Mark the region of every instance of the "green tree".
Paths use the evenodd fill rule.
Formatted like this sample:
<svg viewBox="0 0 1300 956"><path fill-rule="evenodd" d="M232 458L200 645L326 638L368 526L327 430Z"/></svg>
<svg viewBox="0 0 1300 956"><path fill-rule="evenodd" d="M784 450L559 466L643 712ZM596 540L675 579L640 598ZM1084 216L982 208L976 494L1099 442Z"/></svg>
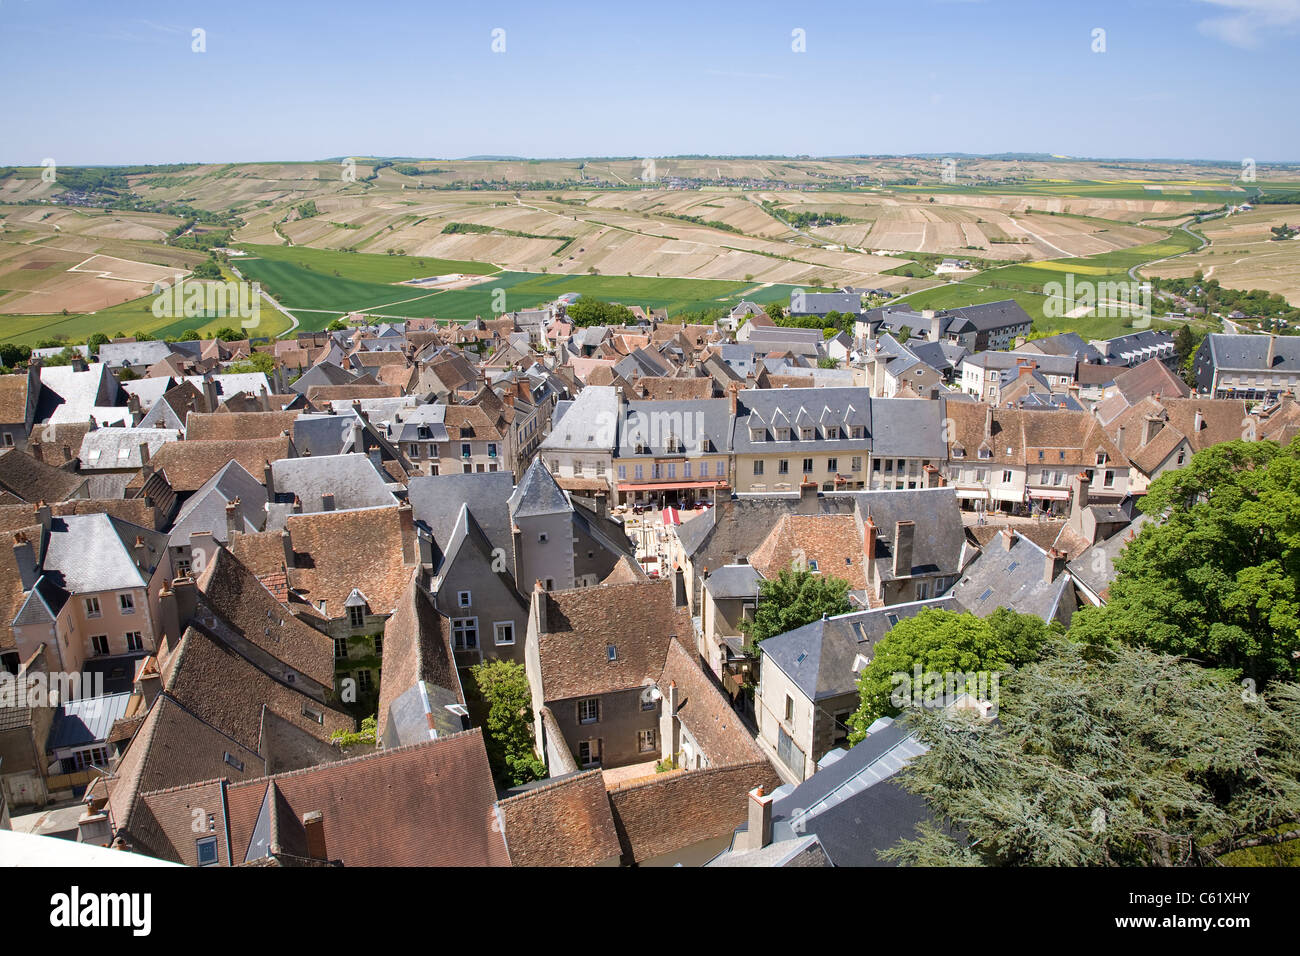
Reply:
<svg viewBox="0 0 1300 956"><path fill-rule="evenodd" d="M1300 674L1300 441L1299 437L1284 449L1272 441L1233 441L1198 451L1184 468L1164 474L1151 484L1140 508L1154 518L1115 560L1116 577L1104 608L1082 608L1071 621L1071 638L1095 644L1140 644L1236 672L1260 684L1272 678L1296 679Z"/></svg>
<svg viewBox="0 0 1300 956"><path fill-rule="evenodd" d="M191 328L184 331L180 337L180 341L196 341L201 339L199 332L195 329Z"/></svg>
<svg viewBox="0 0 1300 956"><path fill-rule="evenodd" d="M911 711L907 720L930 750L910 762L899 778L904 788L925 798L936 816L950 819L964 839L930 826L881 855L885 860L912 865L1164 866L1213 865L1226 853L1300 837L1300 685L1275 683L1264 694L1247 694L1224 674L1139 647L1090 648L1067 641L1051 641L1039 660L1011 674L1001 686L998 724L936 709Z"/></svg>
<svg viewBox="0 0 1300 956"><path fill-rule="evenodd" d="M566 309L567 318L579 327L602 325L620 325L634 320L630 310L623 306L611 303L586 295L582 295Z"/></svg>
<svg viewBox="0 0 1300 956"><path fill-rule="evenodd" d="M90 352L92 356L97 354L101 346L107 344L111 341L107 335L101 332L96 332L89 337L86 344L88 345Z"/></svg>
<svg viewBox="0 0 1300 956"><path fill-rule="evenodd" d="M229 373L255 373L259 372L269 375L274 374L275 362L272 355L262 352L254 352L246 359L230 363L225 370Z"/></svg>
<svg viewBox="0 0 1300 956"><path fill-rule="evenodd" d="M221 327L215 333L215 337L224 341L239 341L247 337L245 333L232 327Z"/></svg>
<svg viewBox="0 0 1300 956"><path fill-rule="evenodd" d="M852 609L847 597L849 586L847 581L801 568L783 568L776 578L763 580L760 584L757 606L753 619L741 622L741 628L751 643L756 646L769 637L800 627L819 619L824 615L836 615L846 613Z"/></svg>
<svg viewBox="0 0 1300 956"><path fill-rule="evenodd" d="M523 664L497 658L474 665L470 669L472 689L482 701L487 710L485 722L485 745L494 776L503 785L514 786L546 777L546 767L535 754L532 730L531 692Z"/></svg>
<svg viewBox="0 0 1300 956"><path fill-rule="evenodd" d="M928 691L929 675L969 674L1002 672L1034 660L1045 642L1064 633L1059 624L1050 626L1037 617L999 608L987 618L935 608L925 608L915 615L899 622L873 647L870 663L858 674L859 707L850 719L852 742L865 738L867 728L881 716L895 716L902 711L892 698L896 689L914 699L922 698ZM894 675L910 675L907 687ZM962 681L956 691L975 690ZM918 684L916 676L918 665L921 677ZM948 681L940 676L946 690Z"/></svg>
<svg viewBox="0 0 1300 956"><path fill-rule="evenodd" d="M785 309L779 303L773 302L766 304L765 309L766 313L774 322L785 317Z"/></svg>
<svg viewBox="0 0 1300 956"><path fill-rule="evenodd" d="M341 318L336 318L327 325L325 331L333 332L334 331L343 331L348 329L348 324Z"/></svg>
<svg viewBox="0 0 1300 956"><path fill-rule="evenodd" d="M0 344L0 364L12 369L21 362L27 361L30 357L32 349L27 346L22 346L9 343Z"/></svg>

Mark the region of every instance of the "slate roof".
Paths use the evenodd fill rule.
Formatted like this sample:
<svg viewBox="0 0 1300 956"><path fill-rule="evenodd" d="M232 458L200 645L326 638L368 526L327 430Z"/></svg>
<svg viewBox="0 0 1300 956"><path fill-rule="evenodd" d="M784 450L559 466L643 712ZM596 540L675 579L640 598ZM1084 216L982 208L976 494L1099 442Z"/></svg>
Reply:
<svg viewBox="0 0 1300 956"><path fill-rule="evenodd" d="M509 498L510 513L514 518L569 513L574 509L566 494L560 488L543 463L539 455L528 468Z"/></svg>
<svg viewBox="0 0 1300 956"><path fill-rule="evenodd" d="M178 431L166 428L112 428L98 428L87 432L82 441L78 457L83 472L101 469L138 469L144 464L140 448L141 444L147 445L151 457L159 451L164 444L181 440L181 435Z"/></svg>
<svg viewBox="0 0 1300 956"><path fill-rule="evenodd" d="M70 593L87 593L110 590L124 590L146 586L166 548L166 536L151 529L136 526L104 514L89 514L51 518L44 556L44 570L53 580ZM134 547L137 540L142 542L142 548Z"/></svg>
<svg viewBox="0 0 1300 956"><path fill-rule="evenodd" d="M965 570L961 578L950 593L964 608L981 617L988 616L1001 606L1023 614L1032 614L1049 623L1067 610L1062 602L1072 585L1069 573L1060 573L1050 584L1044 580L1047 552L1029 539L1017 534L1009 551L996 538Z"/></svg>
<svg viewBox="0 0 1300 956"><path fill-rule="evenodd" d="M385 747L398 746L461 730L461 719L446 709L448 704L465 704L462 686L455 667L448 621L438 610L417 577L413 576L385 627L377 732Z"/></svg>
<svg viewBox="0 0 1300 956"><path fill-rule="evenodd" d="M69 747L89 747L101 744L107 740L114 723L125 715L132 693L124 692L96 697L88 697L66 701L57 707L46 745L47 753Z"/></svg>
<svg viewBox="0 0 1300 956"><path fill-rule="evenodd" d="M938 598L849 613L825 618L769 638L762 643L764 666L772 665L779 669L811 700L816 701L852 693L856 690L858 674L855 665L860 654L869 663L874 654L874 647L898 621L908 619L927 607L957 612L964 610L952 596Z"/></svg>
<svg viewBox="0 0 1300 956"><path fill-rule="evenodd" d="M413 476L408 487L408 499L411 503L414 520L429 529L434 535L435 544L444 552L454 532L462 506L466 506L494 548L502 548L512 568L514 551L509 503L514 488L513 477L509 472ZM440 555L435 555L435 572L440 564Z"/></svg>

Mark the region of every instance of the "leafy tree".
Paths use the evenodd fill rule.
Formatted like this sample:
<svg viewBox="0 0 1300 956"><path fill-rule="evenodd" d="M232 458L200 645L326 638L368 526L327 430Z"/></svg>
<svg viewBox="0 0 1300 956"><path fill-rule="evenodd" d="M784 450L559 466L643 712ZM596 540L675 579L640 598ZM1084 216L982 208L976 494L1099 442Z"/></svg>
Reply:
<svg viewBox="0 0 1300 956"><path fill-rule="evenodd" d="M224 341L239 341L247 337L243 331L230 327L221 327L215 333L215 337Z"/></svg>
<svg viewBox="0 0 1300 956"><path fill-rule="evenodd" d="M116 370L115 374L119 382L133 381L142 377L130 367L123 367Z"/></svg>
<svg viewBox="0 0 1300 956"><path fill-rule="evenodd" d="M818 367L822 369L833 369L838 368L838 360L829 357L825 357L818 360Z"/></svg>
<svg viewBox="0 0 1300 956"><path fill-rule="evenodd" d="M901 711L890 699L898 685L893 674L914 675L918 664L922 676L920 686L912 686L903 692L920 697L926 693L927 674L1002 672L1034 660L1045 642L1064 633L1059 624L1049 625L1037 617L1000 608L987 618L935 608L925 608L915 615L899 622L874 646L871 662L860 672L858 682L860 705L850 720L852 742L865 738L867 728L881 716L896 716ZM957 691L972 689L963 681Z"/></svg>
<svg viewBox="0 0 1300 956"><path fill-rule="evenodd" d="M773 302L765 306L766 314L775 322L780 319L785 317L785 309L779 303Z"/></svg>
<svg viewBox="0 0 1300 956"><path fill-rule="evenodd" d="M625 307L594 298L583 294L566 308L566 315L575 325L581 327L603 325L620 325L634 320L631 311Z"/></svg>
<svg viewBox="0 0 1300 956"><path fill-rule="evenodd" d="M1047 644L1042 659L1011 674L1002 685L998 724L936 709L912 711L907 719L929 750L911 762L899 778L904 787L928 800L936 816L950 818L959 837L928 826L881 855L885 860L912 865L958 864L1067 866L1212 865L1225 853L1300 837L1300 685L1273 683L1265 694L1245 694L1225 674L1138 647L1089 648L1066 640Z"/></svg>
<svg viewBox="0 0 1300 956"><path fill-rule="evenodd" d="M347 323L341 318L336 318L327 325L325 331L331 332L336 331L343 331L348 329Z"/></svg>
<svg viewBox="0 0 1300 956"><path fill-rule="evenodd" d="M13 368L21 362L27 361L30 357L32 349L27 346L22 346L9 343L0 344L0 363L8 368Z"/></svg>
<svg viewBox="0 0 1300 956"><path fill-rule="evenodd" d="M493 772L498 781L508 786L514 786L546 777L546 767L535 754L532 732L531 692L523 664L498 658L473 665L470 669L472 688L487 708L485 724L485 745Z"/></svg>
<svg viewBox="0 0 1300 956"><path fill-rule="evenodd" d="M849 585L845 580L804 569L783 568L776 578L764 580L760 584L757 606L753 619L741 622L741 628L753 645L757 646L769 637L797 628L821 618L824 614L835 615L846 613L852 609L847 596Z"/></svg>
<svg viewBox="0 0 1300 956"><path fill-rule="evenodd" d="M107 335L101 332L96 332L89 337L86 344L88 345L91 354L96 355L102 345L109 344L111 341Z"/></svg>
<svg viewBox="0 0 1300 956"><path fill-rule="evenodd" d="M196 341L201 339L199 332L195 329L191 328L184 331L180 337L180 341Z"/></svg>
<svg viewBox="0 0 1300 956"><path fill-rule="evenodd" d="M201 279L220 279L222 276L220 267L216 261L212 259L208 259L194 266L192 270L194 277Z"/></svg>
<svg viewBox="0 0 1300 956"><path fill-rule="evenodd" d="M274 373L275 363L272 355L262 352L254 352L246 359L230 363L225 370L229 373L255 373L259 372L269 375Z"/></svg>
<svg viewBox="0 0 1300 956"><path fill-rule="evenodd" d="M1231 669L1260 684L1272 678L1296 679L1300 674L1300 441L1299 437L1284 449L1273 441L1232 441L1197 452L1185 468L1166 473L1152 483L1140 507L1145 513L1163 520L1149 522L1114 562L1117 573L1105 607L1081 609L1072 620L1071 638L1095 644L1144 644L1158 650L1193 658L1207 665Z"/></svg>

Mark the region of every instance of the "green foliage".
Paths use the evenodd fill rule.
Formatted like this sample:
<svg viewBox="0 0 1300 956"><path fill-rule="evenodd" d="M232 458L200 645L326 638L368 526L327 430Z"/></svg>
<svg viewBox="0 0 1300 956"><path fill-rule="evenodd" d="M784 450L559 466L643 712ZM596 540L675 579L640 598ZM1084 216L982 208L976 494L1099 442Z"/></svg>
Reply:
<svg viewBox="0 0 1300 956"><path fill-rule="evenodd" d="M301 218L312 218L319 214L314 201L310 200L296 207Z"/></svg>
<svg viewBox="0 0 1300 956"><path fill-rule="evenodd" d="M760 583L757 607L753 619L741 622L741 628L750 642L756 647L769 637L789 631L819 619L824 615L834 616L852 610L847 596L849 587L848 582L838 578L804 569L783 568L776 578L766 579Z"/></svg>
<svg viewBox="0 0 1300 956"><path fill-rule="evenodd" d="M13 368L21 362L26 362L30 357L32 351L31 347L5 343L0 345L0 364L8 368Z"/></svg>
<svg viewBox="0 0 1300 956"><path fill-rule="evenodd" d="M858 684L860 705L850 720L852 743L865 738L867 728L881 716L896 716L902 711L891 698L897 688L914 700L927 694L927 674L1002 672L1034 660L1045 642L1064 633L1059 624L1050 626L1037 617L1000 608L987 618L928 607L914 616L900 621L874 646L871 662L859 673ZM909 686L894 680L894 674L910 675ZM919 666L922 677L916 682L915 667ZM964 683L956 691L973 690Z"/></svg>
<svg viewBox="0 0 1300 956"><path fill-rule="evenodd" d="M246 338L246 333L238 329L231 327L222 327L215 332L214 337L226 341L240 341Z"/></svg>
<svg viewBox="0 0 1300 956"><path fill-rule="evenodd" d="M180 337L180 341L195 341L200 340L201 337L197 330L192 328L184 331Z"/></svg>
<svg viewBox="0 0 1300 956"><path fill-rule="evenodd" d="M333 332L334 331L344 331L349 328L348 323L341 318L337 318L333 320L326 326L325 331Z"/></svg>
<svg viewBox="0 0 1300 956"><path fill-rule="evenodd" d="M1072 620L1071 638L1099 645L1119 643L1144 644L1163 652L1187 656L1210 666L1230 669L1260 684L1274 678L1293 680L1300 676L1300 437L1284 449L1271 441L1233 441L1198 451L1185 468L1166 473L1152 483L1140 507L1147 514L1164 520L1150 521L1115 561L1117 575L1104 608L1082 608Z"/></svg>
<svg viewBox="0 0 1300 956"><path fill-rule="evenodd" d="M603 325L620 325L634 320L631 311L623 306L608 302L586 295L582 295L565 309L567 318L577 326L581 327Z"/></svg>
<svg viewBox="0 0 1300 956"><path fill-rule="evenodd" d="M87 340L87 344L89 348L91 355L96 355L102 345L109 344L111 341L107 335L101 332L98 332L91 335Z"/></svg>
<svg viewBox="0 0 1300 956"><path fill-rule="evenodd" d="M485 743L490 763L497 780L507 786L514 786L546 777L545 764L536 757L532 734L531 692L523 665L512 661L497 659L483 662L470 667L472 689L487 708L485 723Z"/></svg>
<svg viewBox="0 0 1300 956"><path fill-rule="evenodd" d="M262 352L253 352L248 359L230 363L226 368L226 373L254 373L259 372L269 375L273 374L275 366L274 358L270 354Z"/></svg>
<svg viewBox="0 0 1300 956"><path fill-rule="evenodd" d="M1064 640L1047 644L1041 660L1012 673L1002 684L998 725L939 709L913 711L907 720L930 749L910 763L899 776L904 788L925 798L938 818L949 818L966 840L930 827L881 855L886 860L910 865L962 864L1062 866L1153 866L1212 865L1225 854L1247 847L1300 837L1300 685L1273 683L1264 694L1247 694L1223 674L1139 647L1090 648Z"/></svg>
<svg viewBox="0 0 1300 956"><path fill-rule="evenodd" d="M331 734L330 741L340 747L345 748L363 744L374 745L377 739L377 716L367 716L361 722L361 726L359 731L352 732L337 730Z"/></svg>
<svg viewBox="0 0 1300 956"><path fill-rule="evenodd" d="M195 278L218 280L222 278L222 273L219 265L214 259L208 259L194 266L192 271Z"/></svg>

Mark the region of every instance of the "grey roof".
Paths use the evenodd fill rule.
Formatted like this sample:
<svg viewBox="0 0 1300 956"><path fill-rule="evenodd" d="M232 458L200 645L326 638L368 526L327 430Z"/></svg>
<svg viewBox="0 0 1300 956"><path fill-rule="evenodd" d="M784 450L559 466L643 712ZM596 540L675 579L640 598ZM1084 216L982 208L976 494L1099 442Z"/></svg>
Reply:
<svg viewBox="0 0 1300 956"><path fill-rule="evenodd" d="M414 518L432 532L436 544L444 549L453 535L462 506L466 506L494 548L500 548L509 559L508 567L513 568L514 553L511 517L508 502L513 490L513 476L508 472L414 476L409 480L408 495Z"/></svg>
<svg viewBox="0 0 1300 956"><path fill-rule="evenodd" d="M889 866L876 853L894 846L900 839L916 837L915 826L923 822L937 822L925 799L908 792L898 783L897 772L928 749L908 731L902 721L878 721L878 729L833 762L824 759L821 769L772 803L773 842L783 842L814 833L834 867Z"/></svg>
<svg viewBox="0 0 1300 956"><path fill-rule="evenodd" d="M704 588L715 600L754 597L757 593L762 576L751 564L728 564L712 572L704 583Z"/></svg>
<svg viewBox="0 0 1300 956"><path fill-rule="evenodd" d="M940 462L948 456L944 437L944 402L925 399L895 398L878 399L871 402L871 450L874 457L901 457L929 459Z"/></svg>
<svg viewBox="0 0 1300 956"><path fill-rule="evenodd" d="M73 594L110 590L122 590L146 586L166 546L166 536L101 513L56 517L51 520L44 559L44 571L61 587ZM144 546L138 555L134 545L137 538L142 539Z"/></svg>
<svg viewBox="0 0 1300 956"><path fill-rule="evenodd" d="M1172 354L1174 346L1173 334L1166 331L1149 329L1106 340L1095 340L1091 343L1101 352L1103 364L1122 364L1135 365L1152 357L1162 354ZM1263 342L1266 355L1268 340L1266 336L1243 336L1243 338L1257 338Z"/></svg>
<svg viewBox="0 0 1300 956"><path fill-rule="evenodd" d="M122 393L115 378L102 363L90 364L86 371L78 372L71 366L47 366L40 369L41 390L35 420L39 422L61 423L68 422L86 422L92 418L101 425L130 421L129 411L118 403Z"/></svg>
<svg viewBox="0 0 1300 956"><path fill-rule="evenodd" d="M349 384L360 377L331 362L321 362L311 368L289 386L294 391L304 395L312 386L332 386Z"/></svg>
<svg viewBox="0 0 1300 956"><path fill-rule="evenodd" d="M1274 358L1272 368L1268 366L1269 335L1245 334L1215 334L1207 336L1208 348L1216 369L1230 371L1285 371L1294 372L1300 369L1300 337L1278 335L1274 344Z"/></svg>
<svg viewBox="0 0 1300 956"><path fill-rule="evenodd" d="M551 434L542 442L540 449L612 452L617 442L618 416L616 389L611 386L589 386L583 389L559 419L553 419Z"/></svg>
<svg viewBox="0 0 1300 956"><path fill-rule="evenodd" d="M1045 355L1032 352L1016 351L985 351L968 356L962 364L983 368L998 370L1011 370L1022 364L1034 363L1038 371L1045 374L1073 376L1076 372L1078 361L1071 355Z"/></svg>
<svg viewBox="0 0 1300 956"><path fill-rule="evenodd" d="M1096 347L1084 340L1077 332L1065 332L1031 341L1036 351L1052 355L1069 355L1081 362L1098 363L1102 361L1101 353Z"/></svg>
<svg viewBox="0 0 1300 956"><path fill-rule="evenodd" d="M169 541L172 546L187 546L193 533L211 532L216 541L228 542L226 505L238 499L238 509L241 532L254 532L263 530L266 523L267 493L259 478L252 475L237 461L232 460L222 467L189 498L178 512L169 535Z"/></svg>
<svg viewBox="0 0 1300 956"><path fill-rule="evenodd" d="M816 834L771 843L762 849L742 851L727 851L705 864L705 866L729 868L740 867L823 867L832 865Z"/></svg>
<svg viewBox="0 0 1300 956"><path fill-rule="evenodd" d="M394 411L380 423L386 426L387 437L397 442L442 442L448 440L448 433L444 423L446 406L439 403L433 403L404 408ZM371 418L372 422L376 421L372 413Z"/></svg>
<svg viewBox="0 0 1300 956"><path fill-rule="evenodd" d="M979 616L988 616L1001 606L1023 614L1032 614L1049 623L1057 617L1063 596L1072 585L1069 573L1060 573L1050 584L1045 581L1047 553L1026 537L1018 535L1009 551L997 536L969 566L951 593L966 609Z"/></svg>
<svg viewBox="0 0 1300 956"><path fill-rule="evenodd" d="M143 464L140 449L140 444L147 444L152 457L165 443L181 440L180 432L166 428L137 428L105 427L88 431L83 437L78 457L82 471L129 469L138 470Z"/></svg>
<svg viewBox="0 0 1300 956"><path fill-rule="evenodd" d="M1100 542L1095 543L1067 565L1068 571L1079 584L1100 598L1113 582L1116 576L1114 560L1152 518L1144 514L1138 514L1128 527Z"/></svg>
<svg viewBox="0 0 1300 956"><path fill-rule="evenodd" d="M953 308L939 313L944 319L944 333L955 332L959 333L971 330L986 332L1022 325L1030 325L1032 320L1028 313L1014 300L1009 299L997 302Z"/></svg>
<svg viewBox="0 0 1300 956"><path fill-rule="evenodd" d="M861 297L854 293L803 293L802 295L796 294L791 297L791 314L809 314L824 315L831 311L857 313L861 308Z"/></svg>
<svg viewBox="0 0 1300 956"><path fill-rule="evenodd" d="M69 597L68 593L49 575L43 574L28 594L12 623L16 625L43 624L52 624Z"/></svg>
<svg viewBox="0 0 1300 956"><path fill-rule="evenodd" d="M510 496L509 500L510 514L515 518L571 512L574 508L538 456L531 464Z"/></svg>
<svg viewBox="0 0 1300 956"><path fill-rule="evenodd" d="M173 349L166 343L159 341L147 341L116 344L108 343L101 345L96 356L98 361L114 367L132 366L142 366L147 367L167 358L173 354Z"/></svg>
<svg viewBox="0 0 1300 956"><path fill-rule="evenodd" d="M126 692L96 697L88 697L64 702L56 709L46 746L47 752L73 747L89 747L106 741L114 722L124 716L132 693Z"/></svg>
<svg viewBox="0 0 1300 956"><path fill-rule="evenodd" d="M271 464L276 504L292 506L295 495L300 499L303 513L315 513L324 510L322 495L333 494L334 511L396 505L398 500L388 488L389 477L376 469L369 456L364 454L343 454L339 455L299 457L277 460Z"/></svg>
<svg viewBox="0 0 1300 956"><path fill-rule="evenodd" d="M725 399L634 401L627 403L620 430L617 457L634 457L639 454L651 455L677 454L676 447L668 449L668 440L681 441L687 453L725 452L729 450L731 424L729 400ZM645 449L638 451L639 444Z"/></svg>
<svg viewBox="0 0 1300 956"><path fill-rule="evenodd" d="M763 666L775 665L809 698L814 701L854 693L860 668L855 669L860 655L868 664L876 645L898 621L912 617L927 607L957 612L963 610L954 598L947 596L939 598L850 613L822 619L765 640L762 644Z"/></svg>
<svg viewBox="0 0 1300 956"><path fill-rule="evenodd" d="M457 733L467 728L467 720L449 708L464 708L458 694L453 690L420 680L394 699L390 705L383 743L386 748L403 746Z"/></svg>
<svg viewBox="0 0 1300 956"><path fill-rule="evenodd" d="M732 438L732 447L736 453L759 452L774 455L782 444L802 453L864 450L871 426L871 399L869 391L863 388L743 389L739 394L739 405ZM778 413L793 423L803 416L822 425L833 423L841 426L841 438L829 440L820 437L825 433L819 429L815 440L801 440L793 430L788 444L777 441L774 433L767 431L767 441L755 442L751 436L751 418L757 415L757 421L766 424L776 423ZM851 429L855 424L865 428L863 439L850 439Z"/></svg>
<svg viewBox="0 0 1300 956"><path fill-rule="evenodd" d="M879 580L893 580L893 547L898 521L915 521L912 574L956 574L961 570L969 552L959 503L953 487L926 488L845 493L844 497L854 500L864 519L870 517L877 527L876 553L871 557L875 562Z"/></svg>
<svg viewBox="0 0 1300 956"><path fill-rule="evenodd" d="M908 348L921 361L943 374L956 369L969 353L965 347L942 338L939 342L909 342Z"/></svg>
<svg viewBox="0 0 1300 956"><path fill-rule="evenodd" d="M294 420L292 432L293 443L300 456L307 457L338 455L351 443L351 427L356 420L354 415L320 414L301 414Z"/></svg>

